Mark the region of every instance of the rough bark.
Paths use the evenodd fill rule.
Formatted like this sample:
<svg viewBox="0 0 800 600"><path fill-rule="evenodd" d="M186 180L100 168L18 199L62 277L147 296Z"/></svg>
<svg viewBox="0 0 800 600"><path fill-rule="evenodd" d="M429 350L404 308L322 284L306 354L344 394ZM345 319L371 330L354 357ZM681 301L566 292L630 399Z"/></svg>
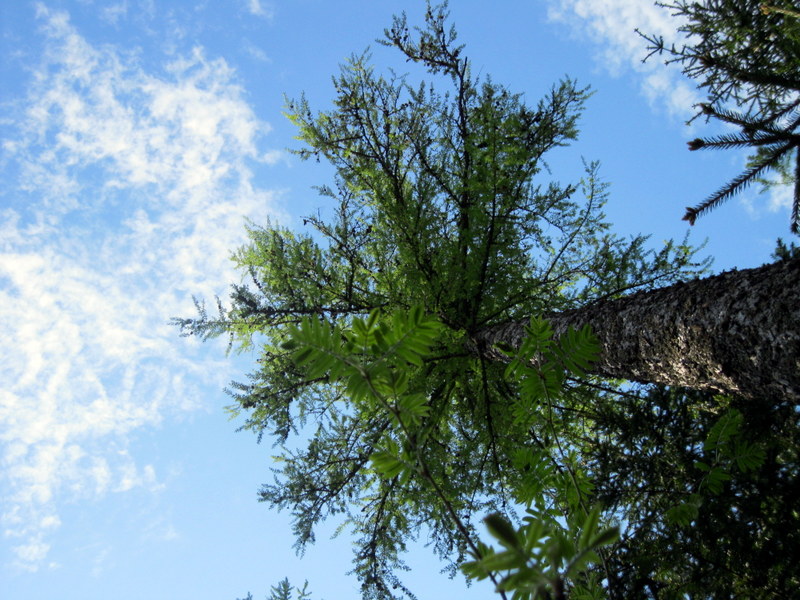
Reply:
<svg viewBox="0 0 800 600"><path fill-rule="evenodd" d="M546 315L558 335L568 328L589 324L602 345L601 356L591 370L597 375L646 383L657 383L703 389L755 399L783 399L800 404L800 258L745 270L738 270L591 305L571 311ZM524 335L525 322L510 322L488 327L475 336L474 342L484 356L498 361L506 358L495 347L499 342L517 348Z"/></svg>

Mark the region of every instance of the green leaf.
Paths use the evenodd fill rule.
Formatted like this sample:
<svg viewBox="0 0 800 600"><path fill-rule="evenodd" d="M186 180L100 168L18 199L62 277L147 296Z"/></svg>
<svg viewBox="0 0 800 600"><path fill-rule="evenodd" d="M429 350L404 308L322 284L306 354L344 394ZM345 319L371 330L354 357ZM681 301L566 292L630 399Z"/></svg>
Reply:
<svg viewBox="0 0 800 600"><path fill-rule="evenodd" d="M366 323L365 327L367 331L372 332L375 328L381 314L381 310L377 308L370 311L368 319Z"/></svg>
<svg viewBox="0 0 800 600"><path fill-rule="evenodd" d="M520 549L521 545L516 532L510 522L506 520L503 516L498 513L493 513L485 517L484 521L490 533L502 543L506 548Z"/></svg>
<svg viewBox="0 0 800 600"><path fill-rule="evenodd" d="M481 563L484 568L490 571L505 571L525 566L525 557L518 552L508 551L504 551L498 553L492 554L482 559Z"/></svg>
<svg viewBox="0 0 800 600"><path fill-rule="evenodd" d="M712 494L716 495L722 492L723 488L725 482L731 480L731 475L727 471L717 466L710 471L702 482L702 486L706 488Z"/></svg>
<svg viewBox="0 0 800 600"><path fill-rule="evenodd" d="M704 444L705 451L713 451L728 442L731 438L739 433L743 422L743 417L740 411L734 408L730 408L727 412L723 414L711 429Z"/></svg>
<svg viewBox="0 0 800 600"><path fill-rule="evenodd" d="M614 526L604 529L589 541L588 547L593 548L597 548L614 543L620 538L619 527Z"/></svg>
<svg viewBox="0 0 800 600"><path fill-rule="evenodd" d="M666 515L669 522L676 524L682 527L689 527L694 520L698 518L699 514L699 508L702 502L702 497L698 494L692 494L687 501L672 507L666 511Z"/></svg>
<svg viewBox="0 0 800 600"><path fill-rule="evenodd" d="M388 450L379 450L370 455L370 460L376 472L386 479L391 479L403 473L409 466L396 455L394 451Z"/></svg>
<svg viewBox="0 0 800 600"><path fill-rule="evenodd" d="M569 327L558 343L558 353L564 365L570 372L579 377L584 377L586 371L597 359L600 353L600 346L599 341L593 334L589 325L584 325L580 330Z"/></svg>
<svg viewBox="0 0 800 600"><path fill-rule="evenodd" d="M581 528L581 534L579 542L579 547L582 548L593 547L589 540L596 535L595 534L599 520L600 512L599 506L595 506L588 514Z"/></svg>
<svg viewBox="0 0 800 600"><path fill-rule="evenodd" d="M398 403L398 408L400 412L413 418L415 422L419 422L421 418L427 416L429 412L428 399L424 394L413 394L411 395L404 395L399 398Z"/></svg>
<svg viewBox="0 0 800 600"><path fill-rule="evenodd" d="M738 469L744 473L751 471L756 470L762 466L766 457L766 452L762 446L741 441L735 444L734 458Z"/></svg>
<svg viewBox="0 0 800 600"><path fill-rule="evenodd" d="M380 353L386 352L389 348L389 343L386 339L383 331L382 331L380 327L374 329L373 334L375 341L375 346Z"/></svg>

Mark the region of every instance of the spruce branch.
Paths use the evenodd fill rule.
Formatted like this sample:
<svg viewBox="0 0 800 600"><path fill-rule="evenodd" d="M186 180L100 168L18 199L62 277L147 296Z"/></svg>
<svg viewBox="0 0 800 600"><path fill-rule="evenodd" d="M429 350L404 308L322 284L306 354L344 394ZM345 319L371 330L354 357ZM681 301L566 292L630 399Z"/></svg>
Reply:
<svg viewBox="0 0 800 600"><path fill-rule="evenodd" d="M754 181L765 171L774 167L783 155L797 146L791 142L779 146L770 153L756 161L753 165L710 196L702 203L694 207L687 207L683 219L694 225L698 216L715 208L722 203L743 190Z"/></svg>
<svg viewBox="0 0 800 600"><path fill-rule="evenodd" d="M694 151L699 149L714 148L736 148L757 147L773 145L783 142L787 142L793 145L800 143L800 136L796 136L788 134L772 135L740 133L741 134L728 134L706 139L698 138L687 143L689 150Z"/></svg>

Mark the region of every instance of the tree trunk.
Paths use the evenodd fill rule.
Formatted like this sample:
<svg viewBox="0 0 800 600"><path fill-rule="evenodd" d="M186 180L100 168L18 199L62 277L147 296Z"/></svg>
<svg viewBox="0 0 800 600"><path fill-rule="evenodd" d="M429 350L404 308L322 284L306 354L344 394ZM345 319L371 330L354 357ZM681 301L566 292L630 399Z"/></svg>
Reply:
<svg viewBox="0 0 800 600"><path fill-rule="evenodd" d="M601 355L590 371L597 375L646 383L656 383L702 389L749 398L783 399L800 404L800 258L751 269L734 271L608 301L599 302L574 310L546 315L558 335L570 326L578 328L588 323L602 345ZM500 342L517 348L524 335L525 322L510 322L485 328L476 335L474 340L481 353L494 360L508 360L494 346Z"/></svg>

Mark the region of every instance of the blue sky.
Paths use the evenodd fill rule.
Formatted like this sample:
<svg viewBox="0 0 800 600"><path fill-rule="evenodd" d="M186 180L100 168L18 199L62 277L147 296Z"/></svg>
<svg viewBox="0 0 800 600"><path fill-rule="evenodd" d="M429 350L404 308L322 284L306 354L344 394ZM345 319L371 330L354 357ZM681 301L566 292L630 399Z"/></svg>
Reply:
<svg viewBox="0 0 800 600"><path fill-rule="evenodd" d="M0 576L3 599L191 598L201 600L261 597L284 575L297 584L307 578L316 598L356 598L356 581L348 576L351 549L346 534L329 541L334 523L302 560L294 556L288 518L256 502L258 485L270 479L271 449L227 419L223 387L249 370L253 355L226 357L224 343L199 344L166 325L170 317L192 315L192 294L211 299L240 278L228 262L229 252L244 241L244 219L293 225L324 202L310 187L332 181L329 167L299 161L285 150L296 145L291 124L282 116L283 98L305 92L313 107L326 109L332 96L331 76L350 54L373 44L376 63L404 69L393 53L372 43L401 9L416 23L423 12L423 2L359 0L41 1L16 0L0 3L0 427ZM683 207L697 203L743 167L745 155L687 152L685 141L707 132L702 123L684 126L699 95L678 73L655 60L642 65L644 46L634 27L675 38L676 20L644 0L452 1L451 12L476 74L488 75L534 102L564 74L594 88L576 145L552 154L553 178L573 181L581 176L581 158L602 161L601 175L612 184L607 213L619 234L649 233L653 244L684 236ZM755 266L767 261L777 236L788 237L788 190L778 189L764 196L752 191L697 222L691 240L707 242L717 270ZM407 578L421 598L488 597L489 588L475 587L465 594L462 583L441 576L429 550L419 544L408 559L414 570Z"/></svg>

